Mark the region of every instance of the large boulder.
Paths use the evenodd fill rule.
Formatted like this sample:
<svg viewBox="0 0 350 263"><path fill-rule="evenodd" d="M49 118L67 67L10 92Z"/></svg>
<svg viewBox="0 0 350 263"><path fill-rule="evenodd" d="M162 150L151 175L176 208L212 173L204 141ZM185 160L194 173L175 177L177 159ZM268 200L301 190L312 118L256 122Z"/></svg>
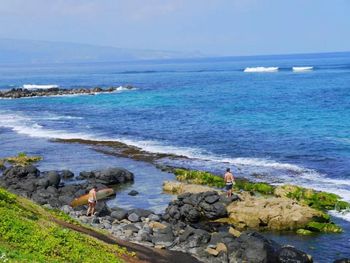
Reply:
<svg viewBox="0 0 350 263"><path fill-rule="evenodd" d="M114 219L121 220L126 219L128 215L128 211L122 208L112 208L111 217Z"/></svg>
<svg viewBox="0 0 350 263"><path fill-rule="evenodd" d="M48 186L52 186L56 188L58 188L59 185L61 180L61 176L58 171L48 171L46 174L46 176L48 180Z"/></svg>
<svg viewBox="0 0 350 263"><path fill-rule="evenodd" d="M121 168L109 168L109 169L90 172L81 172L80 174L80 178L87 179L91 181L95 180L95 181L103 184L112 185L128 182L134 180L134 176L132 173L125 169Z"/></svg>
<svg viewBox="0 0 350 263"><path fill-rule="evenodd" d="M40 173L40 172L35 166L31 165L27 165L23 167L21 166L15 166L7 168L3 173L3 174L6 178L7 179L11 178L18 179L22 179L28 177L38 177Z"/></svg>
<svg viewBox="0 0 350 263"><path fill-rule="evenodd" d="M197 194L186 193L179 195L177 200L170 202L163 217L164 220L172 222L182 221L187 222L196 223L202 220L213 220L228 216L227 215L226 205L227 200L223 198L215 191L206 191L208 192L195 193ZM239 200L237 199L232 198L232 200Z"/></svg>
<svg viewBox="0 0 350 263"><path fill-rule="evenodd" d="M160 229L154 229L154 233L152 239L151 239L153 244L157 246L170 247L173 243L175 238L173 233L171 227L167 227L163 229L159 228Z"/></svg>
<svg viewBox="0 0 350 263"><path fill-rule="evenodd" d="M275 197L269 198L250 196L245 196L243 200L239 202L232 202L227 208L230 222L240 229L248 228L276 230L293 230L304 227L311 221L318 218L322 218L324 216L322 212L301 204L288 198L279 198Z"/></svg>
<svg viewBox="0 0 350 263"><path fill-rule="evenodd" d="M62 178L65 180L66 180L70 179L74 177L74 173L69 170L62 170L61 173Z"/></svg>
<svg viewBox="0 0 350 263"><path fill-rule="evenodd" d="M233 241L233 246L232 251L229 256L229 262L232 263L240 262L259 263L277 262L277 251L282 247L274 241L267 239L260 234L256 232L244 232L238 238Z"/></svg>
<svg viewBox="0 0 350 263"><path fill-rule="evenodd" d="M293 247L289 246L286 246L277 251L277 262L282 263L294 263L292 262L299 263L312 263L313 261L311 256Z"/></svg>

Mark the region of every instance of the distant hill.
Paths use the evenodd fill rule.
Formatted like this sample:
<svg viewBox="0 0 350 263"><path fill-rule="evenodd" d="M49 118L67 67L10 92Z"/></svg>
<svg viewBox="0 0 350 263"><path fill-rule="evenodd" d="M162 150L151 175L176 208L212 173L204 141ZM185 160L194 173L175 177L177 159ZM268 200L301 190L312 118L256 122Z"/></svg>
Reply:
<svg viewBox="0 0 350 263"><path fill-rule="evenodd" d="M62 42L37 41L33 40L0 39L0 64L7 63L56 63L79 62L101 62L124 61L137 60L160 59L196 58L203 57L199 52L187 52L161 51L151 50L133 49L99 46Z"/></svg>

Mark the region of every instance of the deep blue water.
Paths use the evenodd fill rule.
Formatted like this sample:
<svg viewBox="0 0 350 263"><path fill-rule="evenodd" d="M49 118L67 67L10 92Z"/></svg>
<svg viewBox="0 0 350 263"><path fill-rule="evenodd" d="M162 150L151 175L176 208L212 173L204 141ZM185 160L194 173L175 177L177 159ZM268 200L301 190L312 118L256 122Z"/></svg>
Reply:
<svg viewBox="0 0 350 263"><path fill-rule="evenodd" d="M83 138L117 140L139 146L149 151L178 153L192 158L183 161L162 160L162 162L217 172L222 172L226 166L232 167L235 174L255 180L261 180L277 183L295 183L337 193L350 201L350 53L326 54L237 58L222 58L179 61L153 61L148 62L42 65L0 65L0 89L19 87L25 84L54 84L68 88L75 87L116 86L129 84L136 86L135 90L92 96L53 97L12 100L0 100L0 139L16 136L35 137L32 142L50 138ZM243 73L245 67L280 67L279 72L267 73ZM8 154L18 149L18 139L1 146L0 156ZM296 73L292 71L292 66L314 66L312 71ZM72 154L71 158L78 163L81 155ZM154 170L147 175L152 180L152 173L157 174ZM344 215L348 220L350 215Z"/></svg>

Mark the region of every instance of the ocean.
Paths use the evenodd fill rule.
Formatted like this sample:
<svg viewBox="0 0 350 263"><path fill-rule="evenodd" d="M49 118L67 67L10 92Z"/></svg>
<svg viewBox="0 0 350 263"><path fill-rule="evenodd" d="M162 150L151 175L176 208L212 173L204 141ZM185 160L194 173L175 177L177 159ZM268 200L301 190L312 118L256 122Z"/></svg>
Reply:
<svg viewBox="0 0 350 263"><path fill-rule="evenodd" d="M1 157L15 154L19 151L44 155L42 167L47 169L61 167L69 168L75 171L115 165L125 166L136 173L136 185L123 190L116 203L131 207L140 203L130 200L126 193L131 188L141 189L141 206L161 211L172 197L161 194L161 182L166 179L174 179L172 175L160 171L149 164L101 154L84 145L70 145L51 142L55 138L79 138L97 140L114 140L137 146L151 152L169 153L189 157L178 160L165 159L158 162L175 166L206 170L221 174L226 167L231 167L235 175L258 181L266 181L274 184L291 183L335 193L350 202L350 53L317 54L173 60L110 63L29 65L0 65L0 90L27 85L50 85L64 88L85 87L103 87L132 85L136 89L128 90L121 88L109 94L28 98L20 99L0 99L0 127ZM348 232L334 238L338 254L350 256L348 242L350 238ZM345 229L349 229L350 214L334 214ZM318 262L335 257L324 250ZM297 238L296 246L308 243L302 238ZM158 191L152 191L156 180Z"/></svg>

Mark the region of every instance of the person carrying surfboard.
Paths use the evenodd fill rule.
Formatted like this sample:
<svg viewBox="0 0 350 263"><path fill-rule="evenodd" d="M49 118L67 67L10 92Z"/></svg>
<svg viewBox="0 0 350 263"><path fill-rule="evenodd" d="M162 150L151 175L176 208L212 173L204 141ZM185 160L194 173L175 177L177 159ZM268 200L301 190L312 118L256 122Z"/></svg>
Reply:
<svg viewBox="0 0 350 263"><path fill-rule="evenodd" d="M229 167L228 169L227 167L226 172L224 176L224 180L226 185L225 186L227 193L227 197L231 197L232 195L232 189L234 182L235 184L233 174L231 172Z"/></svg>
<svg viewBox="0 0 350 263"><path fill-rule="evenodd" d="M89 192L88 205L87 216L92 215L94 215L95 211L95 207L97 203L97 198L96 196L97 188L95 185Z"/></svg>

